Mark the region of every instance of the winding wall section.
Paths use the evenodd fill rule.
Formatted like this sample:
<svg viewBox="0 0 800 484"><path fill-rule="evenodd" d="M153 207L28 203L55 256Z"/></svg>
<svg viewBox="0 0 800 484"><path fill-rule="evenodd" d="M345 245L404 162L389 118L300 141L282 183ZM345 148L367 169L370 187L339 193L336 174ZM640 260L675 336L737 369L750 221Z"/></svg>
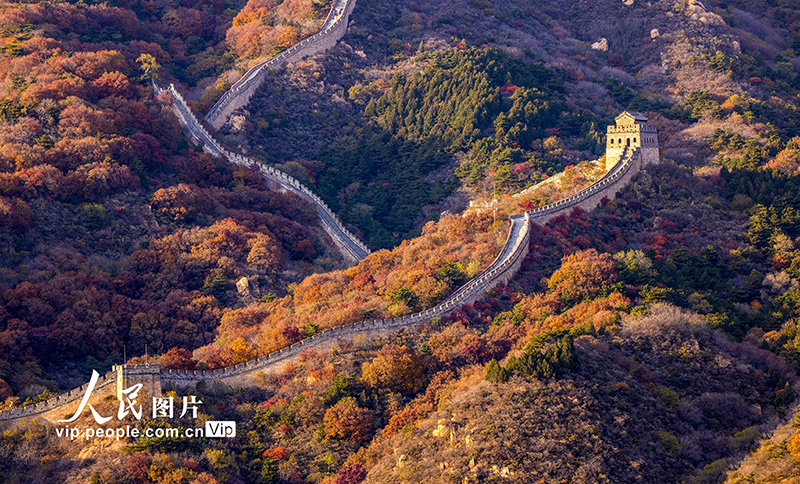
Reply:
<svg viewBox="0 0 800 484"><path fill-rule="evenodd" d="M218 380L235 385L254 372L267 370L308 349L342 338L366 333L411 327L445 315L462 305L476 301L489 289L512 278L528 253L531 223L544 224L553 218L578 207L588 211L599 205L603 198L613 198L645 164L639 148L625 151L620 161L602 178L585 189L563 200L511 217L508 236L500 253L486 269L433 308L405 317L358 322L330 329L270 354L238 365L221 369L204 371L159 370L160 384L183 386L203 381ZM167 91L173 100L172 109L191 137L198 141L207 152L224 157L234 163L259 170L267 178L313 203L326 230L345 255L356 261L365 258L371 251L344 227L327 205L299 181L281 171L229 151L220 145L200 123L172 84L164 91L154 84L157 94ZM216 129L224 125L231 113L246 104L270 69L332 48L345 33L349 16L357 0L336 0L329 15L319 32L267 61L252 67L218 102L204 118ZM0 421L51 415L75 405L84 395L88 384L43 402L22 408L0 412ZM136 368L129 365L116 368L99 379L96 388L103 395L126 384L124 375L138 373ZM148 365L144 372L152 377L158 366Z"/></svg>
<svg viewBox="0 0 800 484"><path fill-rule="evenodd" d="M395 330L417 325L445 315L464 304L473 302L482 297L485 291L512 278L519 268L529 249L531 223L544 224L556 216L567 213L578 206L588 211L600 204L604 198L614 198L617 191L623 188L642 167L643 163L640 151L636 149L626 151L622 159L602 178L585 189L563 200L511 217L509 231L505 244L496 258L484 271L452 294L443 302L428 310L405 317L358 322L330 329L270 354L238 365L221 369L204 371L160 370L160 381L162 385L184 386L203 381L219 380L234 386L242 385L255 372L275 369L286 360L306 350L342 338L378 331ZM23 408L0 412L0 420L12 420L41 415L46 417L52 411L71 404L80 399L85 390L84 386L44 402ZM99 383L98 388L108 386L117 379L116 373L108 372Z"/></svg>
<svg viewBox="0 0 800 484"><path fill-rule="evenodd" d="M324 228L344 256L355 263L361 260L371 253L368 247L346 228L323 200L298 180L281 171L250 158L229 151L219 144L201 124L174 86L170 85L168 89L157 88L157 93L166 92L172 97L172 110L191 137L201 144L206 152L223 157L236 164L259 170L265 178L274 182L284 189L293 192L313 204Z"/></svg>
<svg viewBox="0 0 800 484"><path fill-rule="evenodd" d="M344 35L347 29L349 17L355 6L357 0L335 0L328 17L319 32L303 40L292 46L285 51L249 69L218 101L205 116L205 120L216 129L223 126L234 111L247 105L251 97L262 83L265 76L270 70L301 59L305 57L324 52L333 48Z"/></svg>

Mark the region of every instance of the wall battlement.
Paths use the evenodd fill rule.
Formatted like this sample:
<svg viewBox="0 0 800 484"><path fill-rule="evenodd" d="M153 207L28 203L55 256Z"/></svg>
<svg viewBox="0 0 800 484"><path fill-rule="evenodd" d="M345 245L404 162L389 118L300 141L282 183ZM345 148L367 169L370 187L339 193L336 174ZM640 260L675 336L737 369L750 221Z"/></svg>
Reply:
<svg viewBox="0 0 800 484"><path fill-rule="evenodd" d="M607 126L607 133L611 134L616 133L635 133L639 132L648 133L657 133L657 128L653 126L645 125L638 125L634 126Z"/></svg>

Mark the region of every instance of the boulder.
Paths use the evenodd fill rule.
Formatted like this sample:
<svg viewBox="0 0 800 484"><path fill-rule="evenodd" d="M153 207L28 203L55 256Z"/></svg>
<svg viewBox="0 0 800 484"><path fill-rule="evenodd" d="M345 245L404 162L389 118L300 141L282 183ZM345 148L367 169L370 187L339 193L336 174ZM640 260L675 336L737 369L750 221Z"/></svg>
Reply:
<svg viewBox="0 0 800 484"><path fill-rule="evenodd" d="M591 43L591 48L595 50L605 51L604 52L608 51L608 42L606 38L601 38L600 40L592 44Z"/></svg>

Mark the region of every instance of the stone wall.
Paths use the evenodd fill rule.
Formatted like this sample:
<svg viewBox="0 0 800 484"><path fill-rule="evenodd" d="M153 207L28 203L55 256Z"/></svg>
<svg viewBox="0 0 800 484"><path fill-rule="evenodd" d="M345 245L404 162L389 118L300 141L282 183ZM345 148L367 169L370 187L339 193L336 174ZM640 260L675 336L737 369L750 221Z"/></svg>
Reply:
<svg viewBox="0 0 800 484"><path fill-rule="evenodd" d="M356 0L336 0L321 30L317 33L298 43L274 57L253 67L227 91L209 111L205 118L214 129L219 129L226 123L233 112L246 106L252 96L272 69L279 68L286 64L295 62L303 58L331 50L346 33L349 17L355 7Z"/></svg>
<svg viewBox="0 0 800 484"><path fill-rule="evenodd" d="M292 192L311 202L315 207L324 228L346 259L356 263L371 253L368 247L346 228L323 200L298 180L283 172L254 160L229 151L220 145L200 123L173 84L168 89L164 90L157 88L157 92L166 92L173 98L172 110L191 137L201 143L205 151L215 155L224 157L236 164L259 170L268 179L276 183L284 189Z"/></svg>
<svg viewBox="0 0 800 484"><path fill-rule="evenodd" d="M660 151L658 145L658 141L657 134L647 135L652 136L655 141L655 146L643 146L641 149L642 165L645 166L652 164L659 164L661 159L660 155Z"/></svg>
<svg viewBox="0 0 800 484"><path fill-rule="evenodd" d="M298 180L283 172L254 160L223 149L224 156L234 163L250 167L259 170L266 178L275 182L283 188L296 193L314 205L322 223L323 227L343 254L355 263L364 258L371 253L368 247L353 234L341 223L336 215L323 200Z"/></svg>
<svg viewBox="0 0 800 484"><path fill-rule="evenodd" d="M65 418L64 415L71 416L74 412L89 386L88 382L87 384L59 395L46 401L24 407L0 412L0 421L7 420L13 420L50 414L57 410L60 415L58 418ZM101 375L96 384L93 395L100 397L111 395L116 395L116 389L117 375L115 371L111 371L103 375Z"/></svg>
<svg viewBox="0 0 800 484"><path fill-rule="evenodd" d="M236 366L217 370L199 371L163 370L161 374L162 382L170 382L177 386L190 385L202 380L210 381L217 380L230 384L241 384L244 376L278 367L289 359L308 349L317 347L327 342L368 332L397 329L414 326L445 315L464 304L473 303L483 297L485 291L501 283L507 283L516 273L529 250L530 230L531 221L543 225L556 216L567 213L576 207L589 211L599 205L604 197L614 198L617 191L625 186L640 169L642 162L640 149L626 150L620 162L599 181L572 196L558 202L511 217L509 232L505 245L496 258L484 271L455 292L443 302L431 309L406 317L360 322L329 329L271 354Z"/></svg>
<svg viewBox="0 0 800 484"><path fill-rule="evenodd" d="M119 400L123 400L123 390L137 384L142 384L142 390L151 396L161 397L160 365L156 364L144 364L142 365L115 365L112 370L116 373L116 395Z"/></svg>
<svg viewBox="0 0 800 484"><path fill-rule="evenodd" d="M485 291L503 282L507 282L517 271L528 252L530 231L530 218L528 214L513 216L506 244L500 254L482 273L459 289L444 301L431 309L405 317L359 322L325 330L321 333L260 358L231 367L215 370L199 371L161 370L161 383L171 383L179 387L203 381L219 380L226 383L241 381L240 377L272 368L308 349L317 347L327 342L373 331L394 330L417 325L445 315L464 304L472 303L481 298Z"/></svg>
<svg viewBox="0 0 800 484"><path fill-rule="evenodd" d="M645 164L640 149L626 149L620 161L604 177L585 189L561 201L511 217L509 231L505 245L496 258L484 271L460 288L444 301L431 309L405 317L359 322L325 330L321 333L265 356L232 367L204 371L158 370L158 383L155 377L156 364L144 369L129 365L108 373L98 381L97 390L116 395L118 375L122 375L124 386L136 379L144 379L151 387L153 393L160 392L160 385L182 387L204 381L218 380L232 386L245 386L251 384L253 375L259 372L275 371L289 360L307 349L325 347L342 338L349 338L360 335L411 327L445 315L464 304L472 303L481 298L485 291L510 280L516 273L529 250L531 222L543 225L556 216L568 213L577 206L588 212L598 206L604 198L614 199L616 195ZM69 409L75 406L85 392L87 385L42 403L21 409L0 412L0 420L13 420L40 415L46 418L58 414L67 414Z"/></svg>
<svg viewBox="0 0 800 484"><path fill-rule="evenodd" d="M602 178L585 189L567 198L546 206L528 211L532 221L540 225L544 225L552 219L562 214L569 214L574 208L579 207L588 212L599 206L603 198L614 199L618 191L626 186L632 177L641 170L642 162L640 149L624 149L624 154L619 162Z"/></svg>
<svg viewBox="0 0 800 484"><path fill-rule="evenodd" d="M161 394L162 385L184 386L203 381L218 380L236 386L249 384L254 373L269 370L310 348L320 347L338 339L379 331L389 331L414 326L445 315L462 305L475 302L488 290L501 283L507 283L516 273L529 250L531 221L543 225L553 218L577 207L589 212L599 205L604 197L612 199L644 165L659 162L658 151L648 146L644 151L638 147L626 147L611 153L610 171L596 183L564 200L511 217L508 237L502 251L487 268L441 303L428 310L405 317L354 323L330 329L268 355L232 367L205 371L162 370L156 365L119 365L98 380L94 394L97 399L110 395L121 396L121 390L137 383L143 383L145 393L157 396ZM224 156L234 163L260 170L265 177L313 202L325 228L342 251L357 261L369 254L369 249L346 229L322 200L297 180L278 170L224 149L198 121L174 86L168 90L174 102L172 108L184 127L208 152ZM254 67L224 95L205 118L214 126L221 127L233 111L247 104L268 70L332 48L345 33L349 16L355 5L355 0L337 0L321 31L266 62ZM35 405L0 412L0 421L40 416L52 420L67 417L73 413L88 388L88 384ZM163 91L156 86L156 95Z"/></svg>

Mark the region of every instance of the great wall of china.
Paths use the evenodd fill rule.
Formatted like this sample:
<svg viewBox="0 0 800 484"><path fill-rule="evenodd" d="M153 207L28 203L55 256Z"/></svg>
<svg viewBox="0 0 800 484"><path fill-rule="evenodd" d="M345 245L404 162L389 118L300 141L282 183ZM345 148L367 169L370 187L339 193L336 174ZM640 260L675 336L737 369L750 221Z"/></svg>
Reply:
<svg viewBox="0 0 800 484"><path fill-rule="evenodd" d="M462 305L475 302L488 290L511 279L517 272L529 250L531 222L543 225L555 217L569 212L577 207L589 212L600 204L604 198L613 199L645 165L659 162L648 152L653 146L641 146L642 139L632 130L627 145L606 161L611 168L600 180L567 198L511 217L507 239L500 253L486 269L433 308L405 317L358 322L329 329L265 356L238 365L220 369L191 371L162 369L157 365L118 365L97 380L95 397L121 396L121 390L133 384L142 383L147 394L160 395L163 387L170 388L186 386L205 381L220 381L234 387L253 385L253 374L278 370L291 358L311 348L319 348L342 339L368 334L378 334L416 326L446 315ZM231 152L222 147L199 122L174 87L162 91L156 85L156 93L168 92L173 101L172 109L190 136L202 144L207 152L227 158L231 162L260 170L267 179L277 182L283 189L290 190L314 204L325 228L342 251L357 262L369 254L368 248L346 229L322 200L297 180L257 161ZM72 413L86 392L88 384L40 403L0 412L0 421L13 421L37 416L53 421ZM337 15L333 10L326 23L334 27L345 25L355 0L337 0L333 8L340 9ZM260 65L257 73L243 77L244 90L237 91L244 101L237 101L236 93L224 105L246 104L253 91L248 91L267 67ZM609 133L617 133L628 112L617 118L617 127L609 127ZM218 120L222 113L234 111L225 108L212 117ZM330 44L330 37L322 36L325 45ZM292 55L309 55L295 50ZM654 144L657 158L657 137ZM290 62L286 57L280 62Z"/></svg>
<svg viewBox="0 0 800 484"><path fill-rule="evenodd" d="M344 35L347 29L349 17L356 5L356 0L335 0L328 17L319 32L303 40L289 48L285 51L251 68L235 83L231 87L206 114L205 120L217 130L223 126L234 111L247 105L250 99L270 70L305 57L324 52L333 48Z"/></svg>
<svg viewBox="0 0 800 484"><path fill-rule="evenodd" d="M324 201L299 181L289 175L255 160L233 153L221 146L201 124L174 86L170 85L169 89L161 89L156 86L157 93L166 92L172 97L172 110L191 137L201 144L206 152L223 157L236 164L253 168L259 170L265 178L278 184L282 189L293 192L311 203L315 208L325 229L344 256L352 262L356 263L371 253L368 247L346 228Z"/></svg>
<svg viewBox="0 0 800 484"><path fill-rule="evenodd" d="M433 308L405 317L358 322L330 329L265 356L235 366L213 370L196 370L192 371L161 369L156 365L117 365L98 382L98 388L107 387L107 391L101 395L113 394L113 390L144 382L150 394L161 394L161 387L180 387L204 381L218 380L232 386L245 386L252 383L254 373L262 371L272 371L280 369L282 363L308 349L322 346L326 343L367 333L393 331L414 326L448 314L460 306L480 299L486 291L501 283L505 283L515 275L529 250L531 222L543 225L553 218L579 207L588 211L599 205L604 198L613 198L643 166L641 154L638 148L625 151L622 158L603 178L572 196L545 206L512 216L508 236L503 248L493 262L481 273ZM79 402L86 389L86 385L43 402L21 408L0 412L0 421L39 416L52 419L60 408L65 413Z"/></svg>

